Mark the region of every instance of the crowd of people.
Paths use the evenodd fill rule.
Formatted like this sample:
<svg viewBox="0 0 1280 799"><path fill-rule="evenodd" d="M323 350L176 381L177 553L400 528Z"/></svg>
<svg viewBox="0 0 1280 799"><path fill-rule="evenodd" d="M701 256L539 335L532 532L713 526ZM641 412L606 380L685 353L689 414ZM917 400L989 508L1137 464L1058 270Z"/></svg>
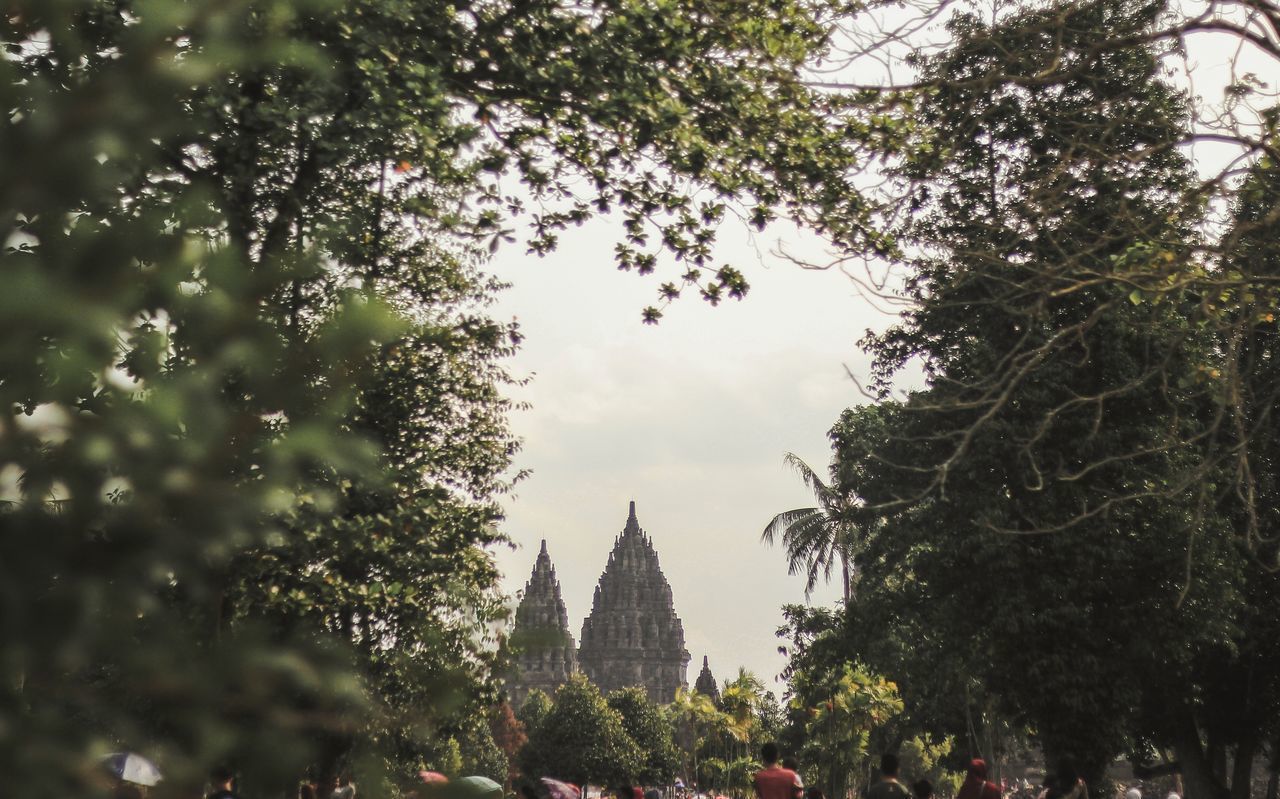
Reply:
<svg viewBox="0 0 1280 799"><path fill-rule="evenodd" d="M998 786L988 778L988 767L983 759L972 759L968 765L966 776L954 799L1090 799L1087 784L1077 773L1069 760L1063 760L1039 786L1023 780L1012 785ZM795 759L780 757L779 747L773 742L764 745L760 752L763 767L752 776L754 799L827 799L821 788L805 785ZM900 775L900 760L894 753L886 753L880 759L877 777L859 799L934 799L935 787L926 777L904 782ZM540 782L521 783L515 786L521 799L586 799L586 793L576 786L544 777ZM297 799L355 799L356 787L349 775L342 775L327 789L312 781L302 782ZM240 799L234 771L221 766L210 773L205 799ZM140 785L124 773L126 761L115 759L116 783L111 799L146 799L145 781ZM623 784L601 793L596 799L662 799L660 791ZM1120 786L1117 799L1143 799L1142 785ZM473 799L501 799L501 787L486 778L472 777L460 781L473 780L484 783L494 791L492 796L475 794ZM419 771L422 783L438 788L448 781L443 774ZM422 785L404 794L411 799L423 799ZM140 761L158 781L160 773L144 759ZM1171 791L1163 799L1182 799L1177 791ZM452 796L449 792L439 791L440 796Z"/></svg>
<svg viewBox="0 0 1280 799"><path fill-rule="evenodd" d="M1013 785L999 786L988 778L988 768L984 759L974 758L968 764L966 776L954 799L1089 799L1088 787L1069 759L1061 760L1040 786L1033 785L1025 780ZM753 783L755 799L826 799L820 789L814 787L806 788L794 761L780 759L777 744L769 743L762 748L761 757L764 767L755 775ZM900 760L894 753L886 753L880 759L878 777L865 791L862 799L934 799L935 788L931 781L923 777L907 783L900 776ZM1116 799L1143 799L1143 793L1139 785L1121 786L1122 794ZM1177 791L1168 793L1163 799L1182 799Z"/></svg>

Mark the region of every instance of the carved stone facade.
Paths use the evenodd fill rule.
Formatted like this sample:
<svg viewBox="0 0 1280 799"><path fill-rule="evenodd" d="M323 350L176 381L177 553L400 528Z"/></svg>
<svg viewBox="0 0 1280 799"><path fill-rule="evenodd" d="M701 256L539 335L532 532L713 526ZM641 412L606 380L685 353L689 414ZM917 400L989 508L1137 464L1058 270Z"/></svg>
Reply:
<svg viewBox="0 0 1280 799"><path fill-rule="evenodd" d="M586 676L604 692L635 685L643 687L653 701L663 703L672 701L678 688L687 687L686 670L690 657L685 648L683 626L675 611L671 589L661 570L655 548L639 526L633 501L625 527L617 539L595 592L591 613L584 623L580 639L579 664Z"/></svg>
<svg viewBox="0 0 1280 799"><path fill-rule="evenodd" d="M687 687L686 671L690 656L685 647L683 626L675 611L671 589L663 574L651 539L640 529L632 501L626 525L617 539L595 592L591 613L584 622L575 664L604 693L630 686L642 686L653 702L669 703L678 689ZM567 630L567 619L544 543L517 614L512 640L522 642L525 653L519 656L519 671L511 683L512 702L518 707L532 689L539 688L550 693L573 672L562 669L569 661L563 640L573 641ZM545 632L533 637L525 632L536 625L539 630L554 628L550 647L539 643ZM535 667L549 663L553 669Z"/></svg>
<svg viewBox="0 0 1280 799"><path fill-rule="evenodd" d="M709 661L708 657L704 655L702 668L695 682L694 688L698 692L718 702L720 695L717 683L709 667Z"/></svg>
<svg viewBox="0 0 1280 799"><path fill-rule="evenodd" d="M530 691L537 689L550 695L577 670L576 650L560 588L544 539L531 576L525 587L522 600L516 611L512 643L519 653L516 659L517 674L510 684L512 706L520 708Z"/></svg>

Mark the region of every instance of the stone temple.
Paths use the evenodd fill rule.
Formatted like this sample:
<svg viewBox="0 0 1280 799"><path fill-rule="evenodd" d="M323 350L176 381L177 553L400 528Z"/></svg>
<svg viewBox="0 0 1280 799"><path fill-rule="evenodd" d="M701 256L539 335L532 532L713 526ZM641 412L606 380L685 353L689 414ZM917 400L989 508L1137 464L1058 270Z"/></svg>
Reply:
<svg viewBox="0 0 1280 799"><path fill-rule="evenodd" d="M572 635L569 631L567 612L544 539L531 576L524 590L524 597L517 610L511 643L520 653L516 659L520 679L511 683L511 701L518 708L532 690L538 689L550 695L577 670L576 651Z"/></svg>
<svg viewBox="0 0 1280 799"><path fill-rule="evenodd" d="M668 704L680 688L687 688L686 671L690 656L685 647L683 626L675 610L671 588L662 571L651 539L640 528L632 501L626 524L617 538L595 591L591 613L583 623L579 647L575 654L561 593L544 541L517 612L512 637L513 646L517 647L516 672L508 683L513 704L518 707L535 687L550 694L575 671L581 672L605 693L629 686L642 686L652 701Z"/></svg>

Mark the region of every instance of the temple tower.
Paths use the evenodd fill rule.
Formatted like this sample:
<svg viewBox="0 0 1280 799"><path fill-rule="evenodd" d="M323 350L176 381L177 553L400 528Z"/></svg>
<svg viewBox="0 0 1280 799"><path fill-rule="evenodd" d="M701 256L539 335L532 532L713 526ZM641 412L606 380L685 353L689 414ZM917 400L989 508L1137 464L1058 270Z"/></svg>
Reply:
<svg viewBox="0 0 1280 799"><path fill-rule="evenodd" d="M577 671L576 651L573 638L569 630L567 614L554 568L543 539L530 579L525 587L522 599L516 611L511 641L515 656L516 672L509 684L512 706L519 709L531 690L538 689L551 695Z"/></svg>
<svg viewBox="0 0 1280 799"><path fill-rule="evenodd" d="M702 668L695 682L694 688L697 692L706 696L718 703L720 696L717 683L709 667L709 662L708 657L704 655Z"/></svg>
<svg viewBox="0 0 1280 799"><path fill-rule="evenodd" d="M631 501L629 516L622 533L618 536L594 595L591 613L583 624L578 661L581 670L604 693L635 685L643 687L651 700L660 703L671 703L678 688L687 687L686 670L690 657L685 647L682 623L675 613L671 589L661 570L653 544L639 526L635 512L635 503Z"/></svg>

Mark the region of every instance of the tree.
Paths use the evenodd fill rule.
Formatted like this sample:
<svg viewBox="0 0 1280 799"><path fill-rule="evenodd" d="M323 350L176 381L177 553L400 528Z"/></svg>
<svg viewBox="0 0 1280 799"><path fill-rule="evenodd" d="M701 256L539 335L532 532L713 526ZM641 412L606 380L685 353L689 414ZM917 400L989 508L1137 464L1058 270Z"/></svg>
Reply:
<svg viewBox="0 0 1280 799"><path fill-rule="evenodd" d="M624 730L642 753L643 759L641 766L632 777L634 783L640 785L669 785L681 766L680 755L675 743L672 724L658 706L649 700L646 692L637 686L612 692L607 698L607 705L621 715Z"/></svg>
<svg viewBox="0 0 1280 799"><path fill-rule="evenodd" d="M802 570L806 573L806 597L812 590L820 576L829 580L835 561L840 561L843 595L846 602L851 598L854 575L851 570L858 543L858 530L849 517L855 501L829 487L808 464L792 453L787 453L784 460L796 470L819 502L819 507L799 508L777 514L763 530L761 540L771 545L780 539L787 552L789 573L794 574Z"/></svg>
<svg viewBox="0 0 1280 799"><path fill-rule="evenodd" d="M832 796L844 796L851 789L860 790L861 776L871 776L867 768L872 732L890 722L903 708L894 683L845 663L838 671L827 673L794 672L790 687L792 705L806 716L804 760L825 776L825 784Z"/></svg>
<svg viewBox="0 0 1280 799"><path fill-rule="evenodd" d="M954 51L918 63L932 95L919 106L928 142L901 167L915 207L900 240L914 253L907 294L915 304L895 331L869 341L890 372L919 357L927 368L928 389L869 411L848 412L833 432L840 453L837 482L890 518L865 551L869 595L851 618L853 651L881 666L895 647L866 641L888 623L903 629L926 651L904 659L904 697L928 682L910 678L911 661L951 656L973 675L996 711L1035 729L1044 747L1081 756L1094 774L1117 752L1176 757L1191 794L1247 796L1250 766L1268 729L1244 707L1266 707L1273 687L1244 675L1270 673L1273 653L1246 619L1272 617L1273 551L1257 533L1269 527L1256 510L1270 480L1265 418L1273 395L1259 372L1270 335L1268 260L1273 239L1260 232L1276 207L1254 176L1235 194L1237 220L1210 244L1190 229L1203 215L1200 185L1171 152L1194 135L1178 93L1135 75L1154 72L1157 5L1085 3L1032 11L1010 5L992 25L961 15L954 20ZM1046 70L1032 41L1053 35L1063 58Z"/></svg>
<svg viewBox="0 0 1280 799"><path fill-rule="evenodd" d="M508 703L502 702L490 713L489 722L492 737L506 759L508 768L504 783L508 790L519 774L518 767L518 754L527 741L527 737L524 724L518 719Z"/></svg>
<svg viewBox="0 0 1280 799"><path fill-rule="evenodd" d="M763 684L756 675L740 667L738 674L733 680L726 680L721 696L719 706L722 713L727 717L729 734L738 742L748 747L757 736L759 729L759 710L765 693Z"/></svg>
<svg viewBox="0 0 1280 799"><path fill-rule="evenodd" d="M580 785L591 783L610 785L631 781L645 765L645 754L625 730L623 716L607 704L597 688L580 675L576 675L558 689L551 710L537 727L530 729L528 742L520 756L521 771L528 777L550 776Z"/></svg>
<svg viewBox="0 0 1280 799"><path fill-rule="evenodd" d="M849 418L848 482L839 487L866 499L868 513L891 514L864 559L870 598L862 610L884 628L905 615L947 641L946 649L969 662L1007 714L1033 730L1050 759L1072 754L1092 782L1128 743L1128 720L1153 683L1186 680L1187 651L1225 638L1234 556L1217 520L1206 516L1197 456L1186 448L1202 406L1195 374L1212 359L1212 339L1187 321L1196 298L1169 290L1150 300L1110 278L1140 267L1177 283L1201 208L1187 200L1191 173L1176 149L1186 112L1179 95L1158 80L1156 55L1143 45L1097 53L1093 39L1142 31L1152 22L1155 6L1094 2L1010 13L994 27L969 14L954 18L952 49L920 64L924 75L947 77L917 108L928 147L898 172L917 197L918 211L901 226L901 240L918 253L906 291L913 304L900 325L869 341L884 377L919 359L929 386L876 418ZM1051 88L1029 93L1005 76L1032 76L1046 69L1046 36L1056 36L1073 65ZM1125 167L1118 154L1136 151L1149 154ZM1190 585L1183 579L1190 565L1201 579Z"/></svg>
<svg viewBox="0 0 1280 799"><path fill-rule="evenodd" d="M517 715L518 720L524 727L526 734L530 734L540 726L552 709L552 700L546 693L535 688L528 694Z"/></svg>
<svg viewBox="0 0 1280 799"><path fill-rule="evenodd" d="M686 781L696 783L700 781L702 772L698 756L708 742L728 729L728 719L716 706L710 697L697 691L687 691L681 687L666 710L671 716L683 752L687 753L688 761L684 765Z"/></svg>
<svg viewBox="0 0 1280 799"><path fill-rule="evenodd" d="M659 288L664 303L692 285L711 303L747 290L737 269L709 266L715 226L732 209L760 227L778 215L805 218L853 240L879 238L866 230L867 209L846 179L867 137L847 138L828 97L803 85L802 64L826 48L823 3L605 3L590 14L555 3L356 2L55 0L21 4L5 17L0 78L7 120L0 140L3 364L0 454L14 499L1 517L6 593L1 733L0 760L16 792L73 795L99 740L161 753L172 784L199 780L209 762L237 755L249 784L288 786L306 762L334 762L358 738L387 752L413 744L412 714L430 707L437 731L457 722L449 713L489 702L487 624L500 610L486 558L514 445L505 427L500 363L516 333L472 311L491 294L476 261L512 236L508 222L533 200L532 249L546 251L562 228L616 208L628 225L618 264L648 274L665 251L688 267ZM524 184L517 198L498 188L509 177Z"/></svg>
<svg viewBox="0 0 1280 799"><path fill-rule="evenodd" d="M1134 169L1159 171L1176 149L1195 154L1198 172L1165 189L1197 219L1199 236L1182 239L1176 248L1139 248L1099 270L1065 271L1028 261L1009 287L1023 293L1027 304L1057 305L1065 296L1104 288L1137 301L1178 304L1191 323L1229 339L1237 312L1257 297L1274 304L1274 285L1267 273L1241 269L1239 229L1225 223L1222 212L1236 203L1249 165L1276 158L1280 105L1258 79L1280 63L1280 5L1273 1L1210 0L1192 5L1159 0L1118 5L1027 0L921 0L904 8L876 1L853 10L839 26L836 40L854 81L839 73L815 78L815 85L891 109L884 112L916 133L931 127L917 124L919 110L940 95L958 96L972 92L992 97L1070 92L1084 70L1110 69L1139 49L1156 55L1164 76L1184 87L1194 79L1194 101L1181 105L1169 138L1126 151L1105 145L1127 136L1127 123L1100 117L1096 123L1095 173L1130 174ZM1190 484L1235 480L1240 494L1249 497L1247 469L1238 468L1248 449L1226 443L1247 426L1242 405L1229 401L1243 375L1235 358L1228 358L1198 375L1214 410L1186 429L1172 432L1167 446L1184 454L1183 475L1168 485L1153 485L1141 495L1098 498L1110 507L1160 495L1178 496ZM931 187L884 178L904 162L928 163L946 155L944 144L928 135L898 140L885 150L889 166L869 161L867 179L883 229L899 231L931 198ZM868 277L859 281L861 289L897 305L904 302L900 289L916 281L920 242L893 234L887 257L872 258L854 248L841 249L824 265L856 276L855 267L864 261ZM1043 60L1029 52L981 74L954 75L928 67L938 54L954 46L973 19L984 20L986 41L1012 54L1032 39L1045 48ZM1037 361L1046 341L1011 335L1004 349L1010 358L990 363L970 380L986 386L991 408L1015 402L1026 376L1017 365ZM1041 182L1035 200L1042 207L1069 200L1072 170L1082 152L1045 143L1041 158L1047 174L1061 166L1063 183ZM940 457L926 491L944 494L951 461ZM1166 370L1156 358L1148 368L1171 384L1185 377L1173 361ZM1197 64L1229 52L1225 67L1211 76ZM1256 510L1244 532L1255 547L1261 542ZM1139 442L1114 448L1141 460L1149 455ZM1053 328L1065 342L1073 338L1072 321ZM968 420L975 436L989 421L979 413ZM1280 218L1273 210L1264 221L1250 222L1263 230ZM962 453L973 436L959 436L951 449ZM1056 422L1049 407L1038 421L1049 427ZM1110 452L1098 455L1098 466L1115 464ZM958 416L971 408L948 396ZM1068 527L1089 517L1079 513L1063 521ZM1193 342L1189 359L1204 361ZM1017 61L1037 61L1038 69L1026 69ZM1235 50L1220 47L1224 39L1237 43ZM1116 208L1117 219L1125 219L1128 208ZM873 378L873 391L887 387Z"/></svg>
<svg viewBox="0 0 1280 799"><path fill-rule="evenodd" d="M480 775L491 779L500 784L504 783L508 777L510 764L505 753L494 737L488 724L484 719L474 719L462 732L459 738L463 774L458 776Z"/></svg>

